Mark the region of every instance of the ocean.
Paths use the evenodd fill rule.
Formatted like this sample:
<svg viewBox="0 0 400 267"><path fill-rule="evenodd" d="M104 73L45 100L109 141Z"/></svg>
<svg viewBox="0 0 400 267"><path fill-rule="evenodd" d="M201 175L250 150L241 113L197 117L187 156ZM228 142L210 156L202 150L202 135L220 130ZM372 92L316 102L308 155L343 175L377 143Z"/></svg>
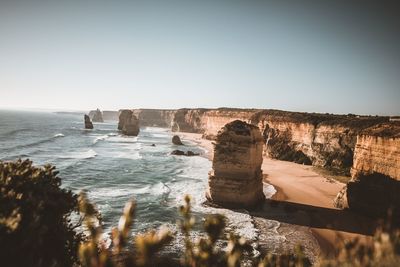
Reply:
<svg viewBox="0 0 400 267"><path fill-rule="evenodd" d="M254 227L253 218L244 211L235 211L204 206L206 185L211 163L207 158L201 156L187 157L169 155L173 150L179 148L171 143L173 134L168 128L142 127L137 137L122 136L117 129L117 122L94 123L94 130L84 130L83 115L53 113L49 112L11 111L1 110L0 115L0 160L6 161L29 158L36 165L52 164L56 166L62 181L62 187L70 189L74 192L86 191L91 202L95 203L102 215L104 226L105 238L108 238L112 227L117 226L119 218L126 202L133 198L137 201L137 208L133 234L139 233L151 228L157 228L164 224L177 233L176 221L180 218L177 207L182 204L185 194L191 194L193 201L193 212L199 223L206 214L215 213L224 214L228 220L228 228L255 243L258 236L258 230ZM193 151L202 155L206 152L195 142L183 139L185 146L178 149ZM273 187L265 184L265 193L270 196L274 193ZM171 249L175 250L179 249L177 240Z"/></svg>

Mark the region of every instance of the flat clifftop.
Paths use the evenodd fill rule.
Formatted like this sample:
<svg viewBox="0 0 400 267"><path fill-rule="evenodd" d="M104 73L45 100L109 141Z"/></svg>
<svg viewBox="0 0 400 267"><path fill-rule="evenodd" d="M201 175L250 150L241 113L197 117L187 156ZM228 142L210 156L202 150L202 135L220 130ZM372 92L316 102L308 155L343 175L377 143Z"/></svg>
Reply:
<svg viewBox="0 0 400 267"><path fill-rule="evenodd" d="M266 118L271 119L275 121L287 122L302 123L308 123L316 126L320 124L323 125L338 125L346 127L361 128L366 128L378 123L389 122L390 117L386 116L362 116L351 114L346 115L323 113L316 113L298 112L286 111L270 109L266 109L259 112L253 115L252 121L258 122Z"/></svg>
<svg viewBox="0 0 400 267"><path fill-rule="evenodd" d="M383 123L376 125L373 126L363 130L360 134L362 135L366 135L379 137L394 138L399 138L400 136L400 121L393 121L391 122Z"/></svg>

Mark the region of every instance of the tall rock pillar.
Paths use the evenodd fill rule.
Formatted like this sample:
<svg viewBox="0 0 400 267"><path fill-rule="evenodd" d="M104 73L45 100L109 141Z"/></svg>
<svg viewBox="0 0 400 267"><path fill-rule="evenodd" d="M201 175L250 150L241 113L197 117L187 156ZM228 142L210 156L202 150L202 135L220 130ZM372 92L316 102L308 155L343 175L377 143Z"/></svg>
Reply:
<svg viewBox="0 0 400 267"><path fill-rule="evenodd" d="M254 206L264 199L261 164L262 166L263 139L258 127L239 120L236 120L227 124L219 131L215 141L213 165L209 174L208 187L206 192L206 196L208 200L219 205L234 208L244 208Z"/></svg>

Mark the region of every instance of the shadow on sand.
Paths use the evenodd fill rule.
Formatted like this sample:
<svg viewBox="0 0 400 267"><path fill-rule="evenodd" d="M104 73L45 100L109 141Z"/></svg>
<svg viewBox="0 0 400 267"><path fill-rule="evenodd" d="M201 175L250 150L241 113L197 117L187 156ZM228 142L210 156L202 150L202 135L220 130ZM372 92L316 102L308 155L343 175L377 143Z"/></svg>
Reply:
<svg viewBox="0 0 400 267"><path fill-rule="evenodd" d="M327 229L371 236L375 233L376 228L380 225L378 219L374 219L346 210L340 210L320 207L284 201L266 199L263 206L250 212L251 216L297 225L323 229Z"/></svg>

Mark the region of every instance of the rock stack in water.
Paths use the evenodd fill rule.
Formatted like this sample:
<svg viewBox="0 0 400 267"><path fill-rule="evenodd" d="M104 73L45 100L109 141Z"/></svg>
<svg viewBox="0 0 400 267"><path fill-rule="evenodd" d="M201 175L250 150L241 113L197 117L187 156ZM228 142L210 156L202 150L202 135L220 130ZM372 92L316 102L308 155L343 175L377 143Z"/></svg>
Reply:
<svg viewBox="0 0 400 267"><path fill-rule="evenodd" d="M104 122L103 118L102 113L99 109L95 109L97 110L91 112L92 114L92 116L91 117L93 122L102 122L100 123ZM89 115L90 117L90 114Z"/></svg>
<svg viewBox="0 0 400 267"><path fill-rule="evenodd" d="M118 130L122 131L123 134L130 136L137 136L139 133L139 121L135 115L134 115L132 110L121 110L119 116Z"/></svg>
<svg viewBox="0 0 400 267"><path fill-rule="evenodd" d="M206 194L207 199L212 202L219 205L234 208L252 207L264 200L261 165L262 163L263 139L258 127L249 124L239 120L227 124L219 131L215 141L213 165L212 169L209 174L208 188Z"/></svg>
<svg viewBox="0 0 400 267"><path fill-rule="evenodd" d="M89 116L85 114L84 117L85 130L86 129L93 129L93 125L91 121Z"/></svg>

